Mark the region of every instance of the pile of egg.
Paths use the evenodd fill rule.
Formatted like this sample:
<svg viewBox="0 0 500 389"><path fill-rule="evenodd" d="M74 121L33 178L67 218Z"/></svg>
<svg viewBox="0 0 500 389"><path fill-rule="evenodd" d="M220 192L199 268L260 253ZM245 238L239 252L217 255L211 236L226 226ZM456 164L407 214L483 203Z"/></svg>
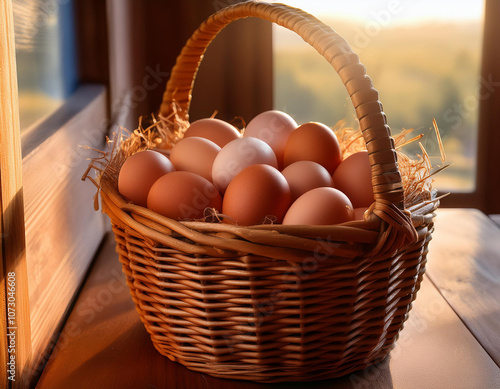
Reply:
<svg viewBox="0 0 500 389"><path fill-rule="evenodd" d="M191 124L180 141L168 153L150 150L138 152L127 159L120 170L118 182L119 192L127 199L167 217L179 220L203 219L206 209L210 208L223 215L223 221L244 226L260 224L268 221L291 225L331 225L362 218L365 211L374 200L369 159L366 151L357 152L344 159L338 140L333 131L324 124L313 122L298 125L287 113L273 110L262 113L249 122L242 136L237 128L226 122L213 118L201 119Z"/></svg>

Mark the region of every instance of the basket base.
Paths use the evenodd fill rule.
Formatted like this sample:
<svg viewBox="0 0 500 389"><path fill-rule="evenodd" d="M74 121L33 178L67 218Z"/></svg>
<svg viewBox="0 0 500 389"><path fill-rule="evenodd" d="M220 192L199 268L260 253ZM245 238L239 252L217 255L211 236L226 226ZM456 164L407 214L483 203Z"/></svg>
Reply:
<svg viewBox="0 0 500 389"><path fill-rule="evenodd" d="M169 360L180 364L192 371L209 375L216 378L249 381L263 383L296 382L308 382L319 381L343 377L355 383L365 379L366 376L373 377L374 373L373 369L384 375L390 373L384 371L389 368L384 364L380 366L376 366L385 361L392 347L387 350L380 351L369 363L354 363L350 365L343 364L340 368L330 368L327 366L291 366L288 368L281 366L275 366L251 364L246 365L239 363L228 364L212 363L205 361L187 361L174 356L154 343L155 349L162 355L168 358Z"/></svg>

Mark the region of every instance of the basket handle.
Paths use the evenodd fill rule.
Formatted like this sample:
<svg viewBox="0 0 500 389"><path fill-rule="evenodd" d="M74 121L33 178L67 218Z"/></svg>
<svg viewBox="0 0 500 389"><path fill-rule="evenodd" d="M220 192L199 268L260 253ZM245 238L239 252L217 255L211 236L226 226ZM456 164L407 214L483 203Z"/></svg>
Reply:
<svg viewBox="0 0 500 389"><path fill-rule="evenodd" d="M182 50L171 73L159 112L161 117L167 117L173 113L173 100L176 104L176 113L181 119L189 120L189 109L194 81L203 56L210 43L223 28L233 21L248 17L256 17L273 22L295 32L314 48L328 61L337 72L345 86L354 106L368 151L372 170L372 180L375 202L371 209L373 213L403 233L409 241L414 241L418 238L412 225L409 213L404 211L404 195L401 178L398 168L395 147L382 105L378 99L378 92L373 87L372 81L366 74L366 70L346 41L331 28L313 16L299 9L280 4L255 1L247 1L224 8L212 15L195 31Z"/></svg>

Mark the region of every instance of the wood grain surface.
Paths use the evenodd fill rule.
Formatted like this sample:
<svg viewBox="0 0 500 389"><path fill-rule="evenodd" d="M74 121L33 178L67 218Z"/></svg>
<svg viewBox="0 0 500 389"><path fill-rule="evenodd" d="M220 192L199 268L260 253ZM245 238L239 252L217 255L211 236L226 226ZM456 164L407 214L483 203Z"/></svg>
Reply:
<svg viewBox="0 0 500 389"><path fill-rule="evenodd" d="M430 245L430 251L427 269L429 277L443 296L499 367L500 364L500 228L485 215L478 210L440 210L436 219L436 228L433 240Z"/></svg>
<svg viewBox="0 0 500 389"><path fill-rule="evenodd" d="M28 296L28 284L25 243L23 188L18 92L12 4L11 0L0 1L0 180L1 225L0 230L2 242L1 247L2 285L3 289L0 293L2 305L0 312L2 316L0 349L0 387L6 387L11 383L13 388L23 388L28 386L29 378L29 367L31 351ZM15 326L10 324L11 329L6 329L5 302L5 278L10 272L15 273ZM10 355L15 356L15 381L7 381L6 372L6 330L14 332L15 352Z"/></svg>
<svg viewBox="0 0 500 389"><path fill-rule="evenodd" d="M248 382L219 379L193 372L161 356L155 351L134 307L124 280L114 248L113 236L108 236L62 333L37 388L173 388L177 389L192 388L235 388L240 389L277 388L500 388L500 369L431 282L425 278L416 301L395 348L387 359L378 365L339 379L302 384L292 383L269 385ZM458 217L463 217L462 211L451 211L447 217L440 218L439 228L444 231L436 237L431 251L445 250L448 243L442 236L455 225ZM429 261L439 261L439 257L435 254ZM495 328L496 324L488 321L485 325L489 323Z"/></svg>

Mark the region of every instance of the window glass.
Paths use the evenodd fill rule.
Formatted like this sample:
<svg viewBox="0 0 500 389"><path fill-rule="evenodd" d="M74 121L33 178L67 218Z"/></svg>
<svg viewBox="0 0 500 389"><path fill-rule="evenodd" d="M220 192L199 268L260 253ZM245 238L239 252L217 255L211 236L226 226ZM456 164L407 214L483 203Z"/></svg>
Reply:
<svg viewBox="0 0 500 389"><path fill-rule="evenodd" d="M304 9L331 26L348 41L363 62L378 91L392 129L395 134L403 128L415 128L414 134L425 134L422 143L440 165L439 151L432 126L432 118L437 120L450 167L436 177L436 185L439 189L463 192L472 191L475 187L476 156L479 100L478 86L492 81L480 78L480 67L483 19L483 2L478 0L424 0L414 1L392 0L358 0L330 2L319 0L288 0L287 4ZM287 111L299 122L320 121L331 126L341 119L346 119L348 124L354 125L354 110L339 78L325 60L294 34L278 26L273 27L275 108ZM406 152L417 154L420 150L417 143L405 148Z"/></svg>
<svg viewBox="0 0 500 389"><path fill-rule="evenodd" d="M54 112L72 93L76 89L77 77L76 58L74 41L75 37L73 19L73 5L71 0L17 0L13 2L14 8L14 17L20 108L21 131L24 131L41 119Z"/></svg>

